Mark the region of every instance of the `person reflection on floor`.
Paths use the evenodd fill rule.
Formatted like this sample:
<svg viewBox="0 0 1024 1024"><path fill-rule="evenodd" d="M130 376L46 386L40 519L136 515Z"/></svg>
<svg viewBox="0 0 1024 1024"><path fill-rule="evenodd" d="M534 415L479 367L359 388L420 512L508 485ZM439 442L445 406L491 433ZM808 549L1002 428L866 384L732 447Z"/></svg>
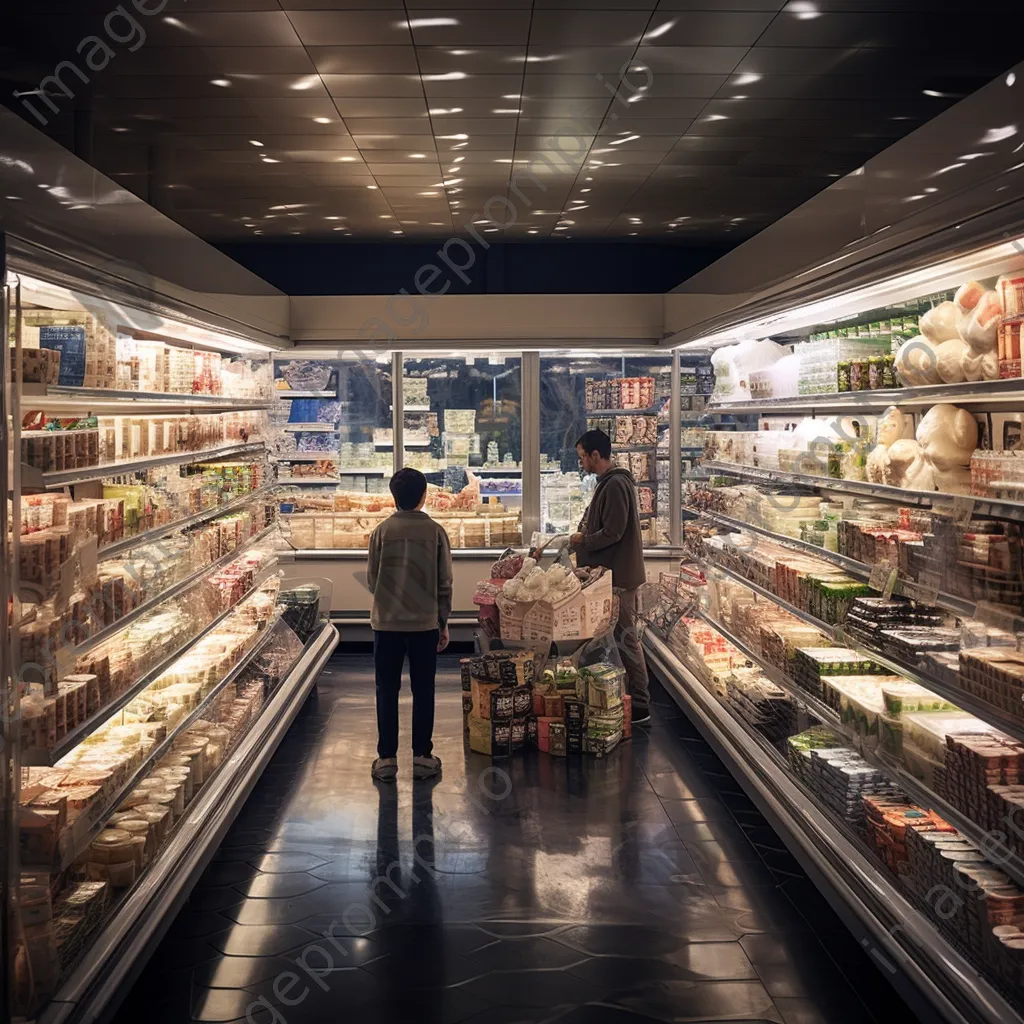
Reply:
<svg viewBox="0 0 1024 1024"><path fill-rule="evenodd" d="M374 939L378 947L378 986L381 1024L406 1024L414 1019L418 1024L440 1024L445 1018L444 998L445 966L444 910L436 882L433 789L437 779L414 783L412 792L411 845L403 852L398 832L400 794L396 786L377 783L379 802L376 861L376 878L371 881L371 899L376 907L378 926ZM401 964L401 976L395 973Z"/></svg>

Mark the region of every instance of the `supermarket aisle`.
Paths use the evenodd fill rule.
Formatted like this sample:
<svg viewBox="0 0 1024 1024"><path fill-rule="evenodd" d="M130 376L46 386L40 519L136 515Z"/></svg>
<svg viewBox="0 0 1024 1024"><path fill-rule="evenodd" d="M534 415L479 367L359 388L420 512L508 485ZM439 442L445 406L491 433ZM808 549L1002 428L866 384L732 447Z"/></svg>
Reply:
<svg viewBox="0 0 1024 1024"><path fill-rule="evenodd" d="M438 697L438 749L446 767L443 781L413 786L406 765L397 788L374 786L367 774L375 740L369 658L350 656L334 661L190 901L121 1010L116 1024L198 1021L310 1022L352 1015L372 1024L515 1024L555 1020L569 1024L687 1020L770 1020L793 1024L871 1022L896 999L708 748L662 692L656 692L655 724L605 761L554 759L534 753L507 764L511 785L489 770L490 760L463 752L459 685L452 658Z"/></svg>

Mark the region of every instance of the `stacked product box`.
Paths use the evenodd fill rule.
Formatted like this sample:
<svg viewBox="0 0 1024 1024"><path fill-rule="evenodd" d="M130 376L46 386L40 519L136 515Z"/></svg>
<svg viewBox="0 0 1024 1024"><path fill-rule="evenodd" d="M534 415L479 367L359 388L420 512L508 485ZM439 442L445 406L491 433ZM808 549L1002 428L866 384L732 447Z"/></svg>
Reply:
<svg viewBox="0 0 1024 1024"><path fill-rule="evenodd" d="M540 649L523 651L498 651L462 660L463 714L470 750L495 757L509 756L529 745L556 756L587 753L603 756L611 752L623 737L631 735L629 697L623 694L625 675L623 669L602 662L579 668L567 660L539 674L547 657Z"/></svg>

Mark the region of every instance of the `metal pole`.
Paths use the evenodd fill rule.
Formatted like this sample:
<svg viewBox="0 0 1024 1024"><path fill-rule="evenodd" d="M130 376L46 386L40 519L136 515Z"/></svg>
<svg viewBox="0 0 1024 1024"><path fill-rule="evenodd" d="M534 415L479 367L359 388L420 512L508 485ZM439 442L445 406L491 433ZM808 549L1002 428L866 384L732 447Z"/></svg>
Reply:
<svg viewBox="0 0 1024 1024"><path fill-rule="evenodd" d="M0 606L3 610L4 626L0 636L0 767L0 810L2 817L0 824L0 970L5 981L0 994L0 1023L7 1024L11 1019L14 970L13 942L10 930L15 919L16 884L18 837L16 832L17 764L14 746L18 723L18 700L13 681L14 670L11 640L18 621L8 630L6 623L8 600L12 588L13 550L8 540L8 502L0 500L0 546L2 553L0 564ZM0 289L4 336L0 345L0 474L5 489L11 485L11 437L9 413L10 385L9 347L7 337L12 309L10 290L7 285L5 236L0 235Z"/></svg>
<svg viewBox="0 0 1024 1024"><path fill-rule="evenodd" d="M539 530L541 525L540 422L540 352L528 351L522 354L521 372L522 454L522 516L524 541L529 544L533 533Z"/></svg>
<svg viewBox="0 0 1024 1024"><path fill-rule="evenodd" d="M393 472L397 472L404 465L404 389L402 385L403 373L403 353L395 351L392 355L392 376L393 464Z"/></svg>
<svg viewBox="0 0 1024 1024"><path fill-rule="evenodd" d="M681 464L681 363L679 350L675 349L672 355L670 413L669 454L669 514L670 534L669 539L672 546L677 547L681 546L681 485L682 481Z"/></svg>

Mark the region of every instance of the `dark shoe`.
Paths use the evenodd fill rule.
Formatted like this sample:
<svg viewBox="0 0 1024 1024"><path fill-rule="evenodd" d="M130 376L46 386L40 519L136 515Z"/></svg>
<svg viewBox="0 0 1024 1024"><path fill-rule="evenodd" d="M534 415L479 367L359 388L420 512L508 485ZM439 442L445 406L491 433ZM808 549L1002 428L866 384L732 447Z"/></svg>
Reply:
<svg viewBox="0 0 1024 1024"><path fill-rule="evenodd" d="M442 764L440 758L435 756L416 756L413 760L413 776L415 780L422 781L440 776L442 771Z"/></svg>
<svg viewBox="0 0 1024 1024"><path fill-rule="evenodd" d="M651 715L648 707L633 705L631 712L631 721L634 726L639 725L645 725L651 723Z"/></svg>
<svg viewBox="0 0 1024 1024"><path fill-rule="evenodd" d="M398 770L398 763L397 758L377 758L373 763L371 771L374 780L384 782L395 782Z"/></svg>

